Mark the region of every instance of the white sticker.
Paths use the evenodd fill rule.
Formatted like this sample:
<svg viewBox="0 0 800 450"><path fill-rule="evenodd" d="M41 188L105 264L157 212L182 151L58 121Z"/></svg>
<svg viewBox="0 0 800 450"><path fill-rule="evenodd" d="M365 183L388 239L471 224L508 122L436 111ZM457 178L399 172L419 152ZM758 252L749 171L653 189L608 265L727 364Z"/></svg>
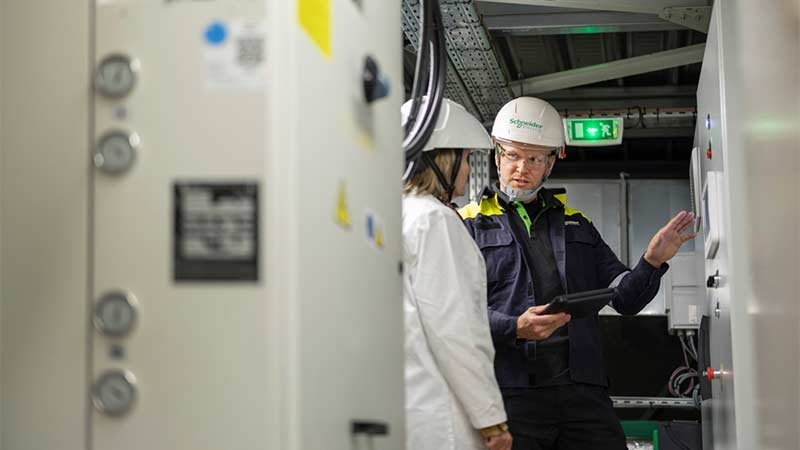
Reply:
<svg viewBox="0 0 800 450"><path fill-rule="evenodd" d="M266 21L240 20L233 21L216 21L208 24L203 32L204 46L204 60L206 76L206 86L210 89L259 89L264 87L266 83Z"/></svg>

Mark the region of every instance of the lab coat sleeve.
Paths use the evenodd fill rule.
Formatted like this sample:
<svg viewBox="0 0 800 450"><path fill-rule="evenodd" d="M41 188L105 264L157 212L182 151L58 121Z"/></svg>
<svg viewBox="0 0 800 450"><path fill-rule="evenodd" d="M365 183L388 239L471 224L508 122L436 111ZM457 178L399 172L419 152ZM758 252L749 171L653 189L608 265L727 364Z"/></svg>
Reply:
<svg viewBox="0 0 800 450"><path fill-rule="evenodd" d="M485 267L482 256L457 215L444 210L432 216L428 228L421 231L419 240L417 276L412 285L417 299L421 322L429 346L436 362L448 385L465 410L474 428L482 428L507 421L493 366L494 350L489 330L487 313Z"/></svg>

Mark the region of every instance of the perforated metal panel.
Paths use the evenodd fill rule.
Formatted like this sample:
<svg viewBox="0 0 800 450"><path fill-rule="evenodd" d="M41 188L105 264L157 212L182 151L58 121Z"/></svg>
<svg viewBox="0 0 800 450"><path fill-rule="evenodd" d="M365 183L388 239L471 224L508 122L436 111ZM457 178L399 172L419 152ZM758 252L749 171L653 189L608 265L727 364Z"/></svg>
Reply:
<svg viewBox="0 0 800 450"><path fill-rule="evenodd" d="M490 170L491 166L490 161L490 156L485 153L473 153L470 161L471 171L469 181L469 201L476 201L477 197L481 190L489 184L490 180Z"/></svg>

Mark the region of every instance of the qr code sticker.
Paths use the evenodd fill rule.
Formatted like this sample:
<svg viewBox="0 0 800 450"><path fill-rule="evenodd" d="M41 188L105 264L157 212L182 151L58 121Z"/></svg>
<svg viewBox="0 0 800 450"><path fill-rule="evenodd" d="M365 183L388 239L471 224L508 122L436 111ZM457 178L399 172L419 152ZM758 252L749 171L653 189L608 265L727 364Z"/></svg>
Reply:
<svg viewBox="0 0 800 450"><path fill-rule="evenodd" d="M249 68L256 67L262 64L264 59L264 41L262 37L258 36L246 36L237 39L237 58L240 65Z"/></svg>

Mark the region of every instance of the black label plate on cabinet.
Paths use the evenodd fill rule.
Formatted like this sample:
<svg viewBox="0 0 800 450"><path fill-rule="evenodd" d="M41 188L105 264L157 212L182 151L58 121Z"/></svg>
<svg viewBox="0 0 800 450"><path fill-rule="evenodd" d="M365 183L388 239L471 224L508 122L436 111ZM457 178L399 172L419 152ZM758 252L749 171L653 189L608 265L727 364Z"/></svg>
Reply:
<svg viewBox="0 0 800 450"><path fill-rule="evenodd" d="M258 281L259 274L258 184L254 183L212 183L178 182L173 186L174 204L173 266L175 281Z"/></svg>

